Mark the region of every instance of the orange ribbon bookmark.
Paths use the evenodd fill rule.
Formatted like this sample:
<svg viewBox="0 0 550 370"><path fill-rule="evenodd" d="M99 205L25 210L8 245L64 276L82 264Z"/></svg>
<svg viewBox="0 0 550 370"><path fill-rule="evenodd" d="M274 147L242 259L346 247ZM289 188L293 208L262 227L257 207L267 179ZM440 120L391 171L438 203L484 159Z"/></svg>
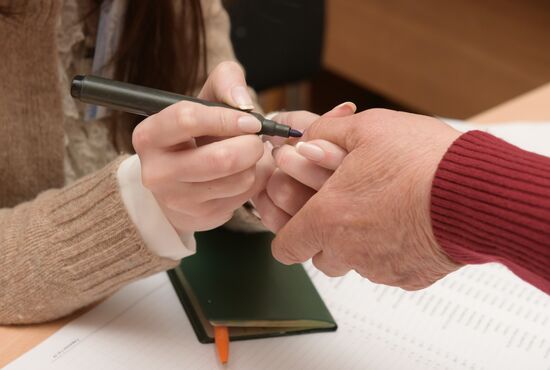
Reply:
<svg viewBox="0 0 550 370"><path fill-rule="evenodd" d="M228 362L229 352L229 329L225 326L214 326L214 334L216 347L221 364L226 364Z"/></svg>

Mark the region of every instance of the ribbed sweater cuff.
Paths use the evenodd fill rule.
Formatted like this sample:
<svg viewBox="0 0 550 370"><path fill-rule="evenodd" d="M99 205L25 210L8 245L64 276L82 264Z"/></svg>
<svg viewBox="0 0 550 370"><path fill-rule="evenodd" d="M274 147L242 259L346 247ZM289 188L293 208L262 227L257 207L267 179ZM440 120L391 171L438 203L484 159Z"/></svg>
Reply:
<svg viewBox="0 0 550 370"><path fill-rule="evenodd" d="M122 159L119 159L93 175L84 178L64 189L55 197L50 209L50 215L56 231L52 238L53 248L59 255L64 277L70 281L69 286L78 288L77 294L92 302L97 299L111 293L128 282L147 275L174 267L178 262L157 256L146 247L138 231L130 219L120 196L116 172Z"/></svg>
<svg viewBox="0 0 550 370"><path fill-rule="evenodd" d="M471 131L460 136L449 149L440 163L433 182L431 197L431 216L434 233L440 245L456 262L471 264L500 261L521 277L545 291L550 293L550 158L525 151L483 132Z"/></svg>

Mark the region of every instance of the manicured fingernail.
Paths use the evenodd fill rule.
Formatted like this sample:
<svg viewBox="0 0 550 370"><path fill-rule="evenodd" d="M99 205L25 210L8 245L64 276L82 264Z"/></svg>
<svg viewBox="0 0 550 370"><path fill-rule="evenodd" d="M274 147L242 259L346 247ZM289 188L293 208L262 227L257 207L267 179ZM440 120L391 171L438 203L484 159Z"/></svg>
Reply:
<svg viewBox="0 0 550 370"><path fill-rule="evenodd" d="M241 117L237 121L239 129L243 131L243 132L252 133L256 133L260 131L262 127L260 121L254 117L250 115L246 115Z"/></svg>
<svg viewBox="0 0 550 370"><path fill-rule="evenodd" d="M319 162L325 158L325 153L323 149L316 145L304 142L300 142L296 144L296 148L297 152L306 158L312 161Z"/></svg>
<svg viewBox="0 0 550 370"><path fill-rule="evenodd" d="M232 89L232 96L235 102L240 109L245 110L250 110L254 109L254 105L251 98L249 93L246 87L242 86L237 86Z"/></svg>
<svg viewBox="0 0 550 370"><path fill-rule="evenodd" d="M352 112L350 113L355 113L357 109L357 106L352 102L344 102L332 109L334 110L344 108L348 109Z"/></svg>

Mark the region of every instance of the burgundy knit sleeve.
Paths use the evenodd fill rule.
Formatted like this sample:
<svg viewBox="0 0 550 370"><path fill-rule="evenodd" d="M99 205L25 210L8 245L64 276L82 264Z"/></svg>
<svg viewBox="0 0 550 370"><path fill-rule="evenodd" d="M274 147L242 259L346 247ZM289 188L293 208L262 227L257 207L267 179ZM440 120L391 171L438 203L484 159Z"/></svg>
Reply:
<svg viewBox="0 0 550 370"><path fill-rule="evenodd" d="M434 233L439 243L454 261L467 264L478 264L488 262L500 262L529 283L550 294L550 158L522 150L491 135L480 131L471 131L460 136L448 150L440 163L433 182L431 196L431 216Z"/></svg>

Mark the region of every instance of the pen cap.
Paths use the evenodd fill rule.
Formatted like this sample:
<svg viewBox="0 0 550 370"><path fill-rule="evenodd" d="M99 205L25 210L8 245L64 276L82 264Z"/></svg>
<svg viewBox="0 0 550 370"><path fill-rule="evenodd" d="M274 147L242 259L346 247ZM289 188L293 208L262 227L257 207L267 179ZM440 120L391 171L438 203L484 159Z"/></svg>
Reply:
<svg viewBox="0 0 550 370"><path fill-rule="evenodd" d="M156 113L169 106L182 100L181 95L164 91L101 78L94 76L76 76L73 80L71 86L71 95L75 98L87 103L104 106L119 110L123 110L130 113L147 116Z"/></svg>

